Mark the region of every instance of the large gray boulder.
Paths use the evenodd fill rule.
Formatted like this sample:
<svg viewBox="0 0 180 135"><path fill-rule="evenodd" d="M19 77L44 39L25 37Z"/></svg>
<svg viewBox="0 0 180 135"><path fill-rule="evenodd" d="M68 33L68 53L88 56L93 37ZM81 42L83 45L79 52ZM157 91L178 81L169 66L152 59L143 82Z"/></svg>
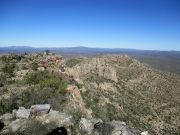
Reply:
<svg viewBox="0 0 180 135"><path fill-rule="evenodd" d="M28 119L30 116L30 109L26 109L23 107L19 107L19 109L17 110L13 110L13 114L14 114L16 118L23 118Z"/></svg>
<svg viewBox="0 0 180 135"><path fill-rule="evenodd" d="M36 105L32 105L30 109L31 114L37 116L35 115L40 115L49 113L49 112L51 109L51 105L49 104L40 104Z"/></svg>

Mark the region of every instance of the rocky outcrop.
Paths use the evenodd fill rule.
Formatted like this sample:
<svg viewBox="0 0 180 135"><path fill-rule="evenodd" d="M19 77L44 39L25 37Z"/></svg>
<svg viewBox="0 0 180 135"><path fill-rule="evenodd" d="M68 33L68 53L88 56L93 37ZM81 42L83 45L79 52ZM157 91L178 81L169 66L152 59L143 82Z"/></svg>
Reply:
<svg viewBox="0 0 180 135"><path fill-rule="evenodd" d="M38 121L44 125L47 124L51 123L55 124L54 130L50 133L49 134L61 132L63 132L69 134L69 135L74 134L74 131L76 130L78 135L101 135L103 130L107 130L108 129L103 129L102 126L104 123L101 119L89 118L80 118L79 120L79 124L78 122L73 120L73 116L69 115L65 113L54 110L52 110L50 105L48 104L44 104L39 105L32 105L30 109L26 109L23 107L19 107L19 109L17 110L13 110L13 113L11 114L8 113L1 116L0 119L1 123L4 124L4 127L0 134L9 134L14 133L20 130L26 130L28 127L29 121L33 120ZM137 135L134 131L127 126L124 122L117 121L113 121L109 123L112 127L113 131L108 135ZM148 135L147 132L142 132L141 135ZM30 116L30 112L34 112L38 112L38 115L33 113ZM97 129L102 128L101 131ZM62 131L58 130L63 129ZM75 128L79 128L77 129L73 129Z"/></svg>
<svg viewBox="0 0 180 135"><path fill-rule="evenodd" d="M32 105L30 109L26 109L23 107L19 107L19 109L17 110L13 110L12 114L7 113L7 114L2 115L0 118L0 120L5 126L4 130L1 132L4 134L9 133L13 133L17 131L21 128L26 128L29 120L33 119L42 123L43 124L53 123L57 126L55 127L66 127L67 129L73 125L72 120L72 116L51 109L51 105L49 104L42 104L40 105Z"/></svg>
<svg viewBox="0 0 180 135"><path fill-rule="evenodd" d="M106 78L111 80L117 82L118 80L115 68L112 64L107 62L108 60L109 62L109 58L102 56L104 57L97 57L90 59L88 59L79 64L78 64L75 66L71 68L66 68L66 74L68 74L68 75L73 77L77 82L82 83L83 83L82 79L85 75L90 74L97 74L98 76Z"/></svg>

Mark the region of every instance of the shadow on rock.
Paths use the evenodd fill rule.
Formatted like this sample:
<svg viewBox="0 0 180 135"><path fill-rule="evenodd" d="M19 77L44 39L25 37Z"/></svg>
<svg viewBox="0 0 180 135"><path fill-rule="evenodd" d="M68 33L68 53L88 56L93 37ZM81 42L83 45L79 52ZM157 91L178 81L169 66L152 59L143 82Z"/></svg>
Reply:
<svg viewBox="0 0 180 135"><path fill-rule="evenodd" d="M0 132L4 127L5 126L3 122L0 121Z"/></svg>
<svg viewBox="0 0 180 135"><path fill-rule="evenodd" d="M48 135L68 135L67 132L67 130L63 127L59 127L53 130L51 130L53 131L47 134Z"/></svg>

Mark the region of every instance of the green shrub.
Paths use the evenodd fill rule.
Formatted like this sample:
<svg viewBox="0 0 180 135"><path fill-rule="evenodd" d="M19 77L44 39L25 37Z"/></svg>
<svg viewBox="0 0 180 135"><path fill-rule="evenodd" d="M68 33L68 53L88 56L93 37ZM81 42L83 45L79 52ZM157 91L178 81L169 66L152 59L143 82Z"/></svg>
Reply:
<svg viewBox="0 0 180 135"><path fill-rule="evenodd" d="M51 103L58 108L58 106L59 102L63 102L65 94L66 94L67 90L66 91L67 84L60 76L54 73L50 73L47 71L38 71L33 73L32 73L25 76L24 80L26 84L33 85L31 84L35 85L30 87L33 89L29 89L29 91L24 92L21 97L22 98L21 101L24 106L28 105L29 106L33 104L42 103Z"/></svg>
<svg viewBox="0 0 180 135"><path fill-rule="evenodd" d="M4 75L0 75L0 87L3 87L6 82L6 77Z"/></svg>
<svg viewBox="0 0 180 135"><path fill-rule="evenodd" d="M35 84L39 85L40 89L46 88L50 88L54 89L56 93L54 94L63 94L63 96L66 92L66 89L67 85L65 81L59 76L54 73L50 73L47 71L37 71L37 72L29 74L26 76L25 77L25 83L28 84Z"/></svg>
<svg viewBox="0 0 180 135"><path fill-rule="evenodd" d="M52 105L54 109L55 108L58 108L56 109L62 108L63 104L66 100L65 96L67 91L66 90L67 84L61 77L54 73L50 73L47 71L35 71L37 72L31 73L29 74L24 77L24 81L21 83L29 84L30 86L25 89L22 93L19 93L11 95L10 96L8 99L1 99L0 102L0 115L5 113L8 112L12 112L12 110L19 107L19 106L23 106L27 108L34 104L43 104L48 103ZM1 87L0 89L0 93L3 93L4 89L5 91L4 87Z"/></svg>
<svg viewBox="0 0 180 135"><path fill-rule="evenodd" d="M0 87L0 95L2 95L8 92L8 91L7 87Z"/></svg>
<svg viewBox="0 0 180 135"><path fill-rule="evenodd" d="M6 55L2 55L4 56L1 56L0 60L3 62L9 62L9 60L7 56Z"/></svg>
<svg viewBox="0 0 180 135"><path fill-rule="evenodd" d="M1 115L9 111L9 105L6 99L1 99L0 102L0 115Z"/></svg>
<svg viewBox="0 0 180 135"><path fill-rule="evenodd" d="M13 75L14 70L15 66L15 64L13 63L9 64L8 62L7 65L6 63L2 69L3 72L10 75Z"/></svg>
<svg viewBox="0 0 180 135"><path fill-rule="evenodd" d="M0 102L0 115L1 115L8 112L12 112L12 110L17 108L18 106L14 99L12 98L8 98L10 99L1 99Z"/></svg>
<svg viewBox="0 0 180 135"><path fill-rule="evenodd" d="M3 55L0 59L1 61L5 63L11 62L14 61L12 62L17 62L21 60L23 57L22 55L18 55L13 53L11 53L7 55Z"/></svg>
<svg viewBox="0 0 180 135"><path fill-rule="evenodd" d="M36 71L38 67L38 64L35 62L34 61L31 65L32 70Z"/></svg>
<svg viewBox="0 0 180 135"><path fill-rule="evenodd" d="M56 90L55 90L51 88L45 88L41 89L33 87L29 87L31 88L27 88L29 89L25 91L18 97L20 97L18 102L20 106L25 106L23 107L29 108L31 105L36 104L43 104L50 103L53 108L59 110L57 109L63 108L61 107L65 104L63 104L65 100L65 99L64 95L60 94L54 94Z"/></svg>
<svg viewBox="0 0 180 135"><path fill-rule="evenodd" d="M36 71L38 72L31 73L25 76L24 79L25 83L28 84L37 84L41 81L44 81L48 76L48 72L46 71Z"/></svg>
<svg viewBox="0 0 180 135"><path fill-rule="evenodd" d="M61 80L63 79L56 75L49 75L47 79L43 80L44 81L41 80L39 84L40 84L40 87L41 89L46 88L52 88L56 90L55 93L56 94L65 94L66 93L66 89L67 85L64 80Z"/></svg>

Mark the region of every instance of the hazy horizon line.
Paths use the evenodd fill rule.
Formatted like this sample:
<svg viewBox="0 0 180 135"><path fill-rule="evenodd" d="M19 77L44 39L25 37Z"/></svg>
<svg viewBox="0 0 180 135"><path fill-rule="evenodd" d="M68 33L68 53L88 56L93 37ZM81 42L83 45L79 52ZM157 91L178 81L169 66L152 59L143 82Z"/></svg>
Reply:
<svg viewBox="0 0 180 135"><path fill-rule="evenodd" d="M115 48L111 47L113 48L103 47L96 47L82 46L75 46L61 47L53 46L55 47L51 46L53 47L48 47L44 46L44 48L43 46L39 47L27 45L11 45L7 46L0 46L0 48L4 48L17 47L24 47L35 48L39 49L37 48L41 49L42 47L42 49L45 48L50 48L48 49L54 48L58 48L56 49L61 48L83 48L98 49L114 49L112 50L118 49L131 50L135 50L139 51L137 50L142 51L180 51L180 50L174 50L166 49L168 50L164 49L166 50L156 49L144 49L130 48L124 48L118 47L120 48Z"/></svg>

